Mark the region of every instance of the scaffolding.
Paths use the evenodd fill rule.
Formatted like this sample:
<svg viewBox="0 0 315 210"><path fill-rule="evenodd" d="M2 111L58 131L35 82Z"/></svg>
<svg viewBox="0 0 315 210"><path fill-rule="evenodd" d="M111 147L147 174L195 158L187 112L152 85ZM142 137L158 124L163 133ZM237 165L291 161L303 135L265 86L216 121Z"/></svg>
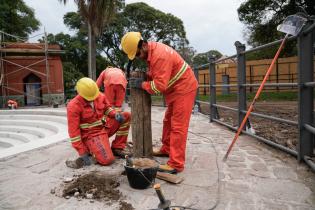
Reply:
<svg viewBox="0 0 315 210"><path fill-rule="evenodd" d="M52 98L51 96L50 85L55 82L50 82L49 55L58 55L64 52L61 50L53 49L49 49L47 39L47 33L45 32L37 35L31 38L44 35L44 43L30 43L26 40L20 37L9 34L3 31L0 31L0 84L1 88L2 108L4 108L9 97L9 92L14 92L24 97L31 97L34 99L40 100L40 104L48 104L50 107L52 104ZM46 84L40 83L40 87L35 90L38 91L42 91L45 87L47 91L46 97L45 99L44 94L39 96L28 93L27 94L27 90L21 91L11 86L21 84L17 82L13 83L9 81L8 76L18 73L23 70L26 70L30 72L35 74L40 75L46 78ZM31 57L41 58L28 65L21 65L15 62L10 61L10 58L32 58ZM44 72L34 69L33 66L45 63L45 68ZM6 64L14 65L17 69L9 72L6 68ZM27 48L11 48L15 45L19 46L19 44L27 45L32 47L31 49ZM23 82L24 86L26 84Z"/></svg>

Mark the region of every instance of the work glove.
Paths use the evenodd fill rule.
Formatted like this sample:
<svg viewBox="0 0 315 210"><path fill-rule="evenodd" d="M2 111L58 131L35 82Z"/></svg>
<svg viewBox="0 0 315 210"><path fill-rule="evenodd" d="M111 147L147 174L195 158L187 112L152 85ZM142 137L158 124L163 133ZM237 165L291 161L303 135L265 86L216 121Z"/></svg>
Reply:
<svg viewBox="0 0 315 210"><path fill-rule="evenodd" d="M85 154L79 157L83 160L84 165L87 166L91 165L93 163L92 158L89 154Z"/></svg>
<svg viewBox="0 0 315 210"><path fill-rule="evenodd" d="M129 81L129 87L131 88L135 88L142 89L142 82L144 81L143 78L130 78Z"/></svg>
<svg viewBox="0 0 315 210"><path fill-rule="evenodd" d="M116 113L115 116L116 121L118 121L120 123L124 122L124 120L125 120L123 115L120 113Z"/></svg>

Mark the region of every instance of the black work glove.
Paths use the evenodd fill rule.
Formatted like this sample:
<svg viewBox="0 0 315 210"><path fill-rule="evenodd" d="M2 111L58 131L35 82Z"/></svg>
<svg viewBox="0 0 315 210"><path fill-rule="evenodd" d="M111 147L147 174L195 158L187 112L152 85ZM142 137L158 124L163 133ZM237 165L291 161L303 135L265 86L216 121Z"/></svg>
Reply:
<svg viewBox="0 0 315 210"><path fill-rule="evenodd" d="M79 157L83 160L84 165L87 166L91 165L93 162L90 155L89 154L85 154Z"/></svg>
<svg viewBox="0 0 315 210"><path fill-rule="evenodd" d="M131 88L135 88L142 89L142 82L144 81L143 78L130 78L129 81L129 87Z"/></svg>
<svg viewBox="0 0 315 210"><path fill-rule="evenodd" d="M120 123L124 122L124 120L125 120L123 115L120 113L116 113L115 116L116 121L118 121Z"/></svg>

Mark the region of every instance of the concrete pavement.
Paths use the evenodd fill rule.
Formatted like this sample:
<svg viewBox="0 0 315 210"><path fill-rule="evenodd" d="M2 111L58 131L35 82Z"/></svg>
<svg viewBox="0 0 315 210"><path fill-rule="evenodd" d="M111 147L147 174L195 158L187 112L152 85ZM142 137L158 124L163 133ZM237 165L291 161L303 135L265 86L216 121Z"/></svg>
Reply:
<svg viewBox="0 0 315 210"><path fill-rule="evenodd" d="M282 152L260 143L256 140L246 136L241 136L232 151L227 162L221 162L228 146L234 135L232 131L216 124L210 124L208 118L202 114L192 115L189 131L186 156L186 169L178 175L185 177L185 181L178 185L174 185L158 180L166 198L171 200L173 205L179 205L199 209L209 209L219 201L216 209L233 210L252 210L269 209L308 210L315 209L315 175L305 164L298 164L295 158ZM96 171L120 174L123 170L123 160L118 160L111 166L103 167L96 165L76 170L67 168L64 163L66 159L76 157L76 152L71 148L70 143L64 141L46 147L19 154L10 158L0 160L0 209L114 209L121 209L117 202L107 203L85 199L80 201L75 198L66 199L51 193L52 189L59 190L64 178ZM137 190L130 188L126 176L119 176L120 188L124 200L138 210L152 209L157 208L159 202L155 192L152 188L144 190ZM162 123L164 108L158 107L152 107L152 118L153 140L155 145L159 145L162 129ZM166 162L168 158L157 158L161 163ZM218 168L220 172L219 176L220 184L218 184Z"/></svg>

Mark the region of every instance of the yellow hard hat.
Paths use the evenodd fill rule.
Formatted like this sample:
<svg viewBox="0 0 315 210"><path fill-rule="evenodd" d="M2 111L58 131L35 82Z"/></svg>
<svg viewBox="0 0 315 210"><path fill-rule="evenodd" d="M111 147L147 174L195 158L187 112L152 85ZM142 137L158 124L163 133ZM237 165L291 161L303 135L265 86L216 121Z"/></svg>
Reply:
<svg viewBox="0 0 315 210"><path fill-rule="evenodd" d="M130 60L132 60L134 59L137 52L138 44L139 42L142 38L140 32L128 32L122 37L121 42L121 46L123 50L127 55Z"/></svg>
<svg viewBox="0 0 315 210"><path fill-rule="evenodd" d="M96 82L91 79L87 77L84 77L79 80L78 81L76 85L76 89L79 95L88 101L92 101L97 98L97 97L99 94L99 89L96 83Z"/></svg>

